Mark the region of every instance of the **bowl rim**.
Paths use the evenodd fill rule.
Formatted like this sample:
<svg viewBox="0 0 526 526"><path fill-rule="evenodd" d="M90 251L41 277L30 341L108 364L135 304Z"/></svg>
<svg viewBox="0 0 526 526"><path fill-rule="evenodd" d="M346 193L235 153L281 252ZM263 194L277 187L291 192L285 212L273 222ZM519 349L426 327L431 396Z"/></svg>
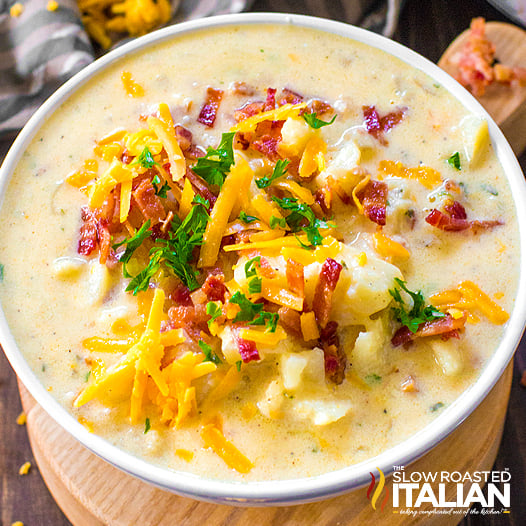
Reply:
<svg viewBox="0 0 526 526"><path fill-rule="evenodd" d="M487 395L505 370L520 340L526 319L526 207L519 205L526 202L526 183L517 159L497 125L475 98L451 77L432 62L399 43L363 29L340 22L309 16L278 13L243 13L217 16L184 22L164 28L124 44L103 56L82 70L60 87L37 111L18 135L0 168L0 202L3 200L8 182L23 152L46 119L71 95L93 77L124 57L185 34L203 30L230 26L262 24L299 26L349 38L381 50L422 71L447 89L468 111L487 119L492 144L509 182L515 205L520 237L520 269L515 306L501 342L473 385L465 391L432 422L400 443L365 461L314 477L250 482L237 482L208 479L190 473L175 471L152 464L120 449L103 438L91 433L74 418L44 387L26 362L9 329L3 310L0 309L0 339L5 353L17 375L31 394L51 417L78 441L94 453L122 471L165 490L187 497L215 503L241 505L285 505L306 503L340 495L364 486L371 481L370 473L381 469L386 476L393 472L395 466L411 464L440 442L465 420Z"/></svg>

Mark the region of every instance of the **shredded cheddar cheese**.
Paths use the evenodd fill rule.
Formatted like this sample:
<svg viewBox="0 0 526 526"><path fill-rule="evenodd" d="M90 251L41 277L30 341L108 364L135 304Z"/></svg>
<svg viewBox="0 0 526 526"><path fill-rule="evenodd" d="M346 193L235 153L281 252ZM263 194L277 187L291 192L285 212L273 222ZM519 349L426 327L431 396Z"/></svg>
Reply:
<svg viewBox="0 0 526 526"><path fill-rule="evenodd" d="M209 424L202 427L201 432L201 436L204 442L205 446L211 448L215 453L221 457L228 466L241 473L248 473L253 467L252 463L244 454L239 451L233 443L227 440L221 430L213 424Z"/></svg>
<svg viewBox="0 0 526 526"><path fill-rule="evenodd" d="M18 18L23 13L24 9L24 5L18 2L11 6L9 12L11 17L16 18Z"/></svg>
<svg viewBox="0 0 526 526"><path fill-rule="evenodd" d="M16 420L16 423L21 426L26 424L27 420L27 416L25 412L21 412L18 416Z"/></svg>
<svg viewBox="0 0 526 526"><path fill-rule="evenodd" d="M31 463L28 461L27 461L20 467L18 472L20 476L26 475L28 474L31 468Z"/></svg>
<svg viewBox="0 0 526 526"><path fill-rule="evenodd" d="M231 128L230 131L235 132L248 132L253 131L260 122L269 121L275 121L284 120L291 116L298 115L299 111L307 106L307 102L302 102L294 105L290 104L286 104L276 109L260 113L243 120Z"/></svg>
<svg viewBox="0 0 526 526"><path fill-rule="evenodd" d="M440 173L436 170L430 167L424 166L419 166L415 168L409 168L399 161L382 160L379 164L378 173L381 180L384 177L397 177L417 180L424 186L429 189L432 189L441 183L442 179Z"/></svg>

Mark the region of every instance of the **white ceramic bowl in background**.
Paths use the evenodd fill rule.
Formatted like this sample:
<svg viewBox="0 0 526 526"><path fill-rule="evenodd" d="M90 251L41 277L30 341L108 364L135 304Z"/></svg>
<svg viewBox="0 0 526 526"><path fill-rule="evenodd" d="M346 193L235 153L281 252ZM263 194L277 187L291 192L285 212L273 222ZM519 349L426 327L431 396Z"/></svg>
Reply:
<svg viewBox="0 0 526 526"><path fill-rule="evenodd" d="M43 123L65 100L98 73L123 57L153 45L196 30L243 24L290 24L319 30L350 38L380 49L424 72L441 84L471 112L484 116L488 120L491 140L510 184L516 207L521 242L520 277L516 303L500 344L475 383L430 424L403 442L373 458L337 471L309 478L280 481L267 481L243 483L212 480L155 466L124 451L88 431L48 393L29 367L12 336L3 314L0 315L0 340L7 356L18 376L35 399L64 429L97 455L124 471L156 486L181 495L218 503L245 505L279 505L309 502L341 494L370 483L370 472L379 468L388 476L396 465L407 466L435 446L458 426L483 400L506 368L519 342L526 318L526 186L521 169L509 145L497 126L477 101L453 79L431 62L401 45L370 32L338 22L296 15L258 13L220 16L183 23L160 30L130 42L104 56L83 70L52 95L30 120L17 138L0 169L0 198L2 198L8 181L24 151Z"/></svg>

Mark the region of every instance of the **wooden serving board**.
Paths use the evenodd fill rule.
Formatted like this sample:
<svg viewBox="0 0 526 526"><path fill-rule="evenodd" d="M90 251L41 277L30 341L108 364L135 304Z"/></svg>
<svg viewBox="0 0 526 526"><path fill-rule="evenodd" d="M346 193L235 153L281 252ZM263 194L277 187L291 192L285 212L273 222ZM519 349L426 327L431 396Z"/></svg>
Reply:
<svg viewBox="0 0 526 526"><path fill-rule="evenodd" d="M367 487L339 497L316 503L284 507L235 507L205 503L182 497L163 491L120 471L94 455L60 427L34 400L23 385L19 384L23 407L27 415L27 428L33 452L40 471L54 498L74 526L161 526L244 525L327 525L356 526L366 524L378 524L396 526L406 525L409 517L396 513L389 502L383 511L374 510L366 496ZM512 378L512 363L479 407L450 435L431 451L406 469L408 475L413 471L427 472L446 471L470 472L491 469L495 460L502 433ZM413 525L439 526L454 525L462 519L460 515L428 516L422 514L410 519ZM447 500L454 500L457 486L453 483L446 491ZM387 488L391 481L387 478Z"/></svg>
<svg viewBox="0 0 526 526"><path fill-rule="evenodd" d="M498 124L512 147L517 156L526 148L526 86L513 85L509 86L493 83L482 96L477 97L479 101ZM486 27L486 36L496 47L495 56L502 64L513 67L526 67L526 31L509 23L497 22L487 22ZM452 42L439 60L438 65L455 78L456 68L450 60L453 55L462 49L469 36L468 31L464 31Z"/></svg>

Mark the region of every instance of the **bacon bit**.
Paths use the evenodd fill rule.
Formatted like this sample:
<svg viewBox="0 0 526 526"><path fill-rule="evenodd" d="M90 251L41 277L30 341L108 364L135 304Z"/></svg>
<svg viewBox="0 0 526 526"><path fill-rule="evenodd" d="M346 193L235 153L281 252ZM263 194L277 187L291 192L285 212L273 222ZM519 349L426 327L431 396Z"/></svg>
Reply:
<svg viewBox="0 0 526 526"><path fill-rule="evenodd" d="M286 277L289 288L293 293L300 297L304 297L304 289L305 285L304 278L304 267L302 264L295 261L289 258L286 263Z"/></svg>
<svg viewBox="0 0 526 526"><path fill-rule="evenodd" d="M170 299L178 306L189 306L193 307L194 305L191 295L190 290L187 286L180 282L169 295Z"/></svg>
<svg viewBox="0 0 526 526"><path fill-rule="evenodd" d="M286 331L286 332L295 337L299 339L303 336L300 329L300 313L294 310L287 307L281 307L278 311L280 323Z"/></svg>
<svg viewBox="0 0 526 526"><path fill-rule="evenodd" d="M287 88L283 88L279 97L278 101L278 105L281 106L287 104L297 104L303 101L304 97L297 93Z"/></svg>
<svg viewBox="0 0 526 526"><path fill-rule="evenodd" d="M270 111L275 109L276 105L275 94L276 96L276 89L272 88L268 88L267 91L267 95L265 103L263 109L263 111Z"/></svg>
<svg viewBox="0 0 526 526"><path fill-rule="evenodd" d="M206 99L198 117L197 121L203 124L208 127L213 127L216 117L219 106L223 96L223 90L215 89L208 86Z"/></svg>
<svg viewBox="0 0 526 526"><path fill-rule="evenodd" d="M217 197L212 193L207 184L207 183L190 169L186 171L185 176L191 183L195 193L199 194L200 196L209 201L210 205L209 210L212 208L216 201Z"/></svg>
<svg viewBox="0 0 526 526"><path fill-rule="evenodd" d="M417 389L416 383L414 379L410 374L402 383L401 385L401 389L402 391L407 393L418 392L418 387Z"/></svg>
<svg viewBox="0 0 526 526"><path fill-rule="evenodd" d="M99 219L97 222L97 233L99 241L100 248L99 253L99 262L104 265L107 261L111 251L111 235L108 228L108 224L107 220L103 219Z"/></svg>
<svg viewBox="0 0 526 526"><path fill-rule="evenodd" d="M239 122L255 115L262 112L265 106L265 102L259 101L249 102L240 108L234 111L234 117L237 122Z"/></svg>
<svg viewBox="0 0 526 526"><path fill-rule="evenodd" d="M333 382L338 385L343 382L345 375L345 370L347 362L347 357L340 345L339 338L337 334L338 323L331 320L321 331L319 343L324 352L325 370L326 376Z"/></svg>
<svg viewBox="0 0 526 526"><path fill-rule="evenodd" d="M411 332L409 328L405 326L400 327L395 333L391 340L392 345L396 347L410 342L417 338L430 336L441 335L462 329L464 326L467 318L465 314L460 318L456 319L447 313L444 317L435 319L435 320L424 322L415 333Z"/></svg>
<svg viewBox="0 0 526 526"><path fill-rule="evenodd" d="M482 230L490 229L503 224L501 220L487 220L481 221L477 220L471 221L467 221L467 214L462 204L457 201L447 203L444 207L446 214L436 209L431 210L425 220L428 224L445 231L461 231L471 229L474 234L478 234Z"/></svg>
<svg viewBox="0 0 526 526"><path fill-rule="evenodd" d="M364 117L364 124L368 133L380 141L382 145L387 145L387 142L383 135L385 133L401 122L405 114L405 108L401 108L393 112L391 112L381 117L375 107L376 106L363 106L362 109Z"/></svg>
<svg viewBox="0 0 526 526"><path fill-rule="evenodd" d="M257 124L254 138L251 143L251 147L265 155L272 161L277 161L280 157L278 153L278 145L282 138L281 135L281 130L285 121L264 121Z"/></svg>
<svg viewBox="0 0 526 526"><path fill-rule="evenodd" d="M208 275L202 287L202 290L206 295L208 301L220 301L224 303L225 299L226 287L224 283L224 276L222 273L218 274L212 274Z"/></svg>
<svg viewBox="0 0 526 526"><path fill-rule="evenodd" d="M471 20L468 39L461 50L450 58L450 63L457 67L456 77L459 82L476 96L480 96L484 94L487 87L495 81L504 84L509 84L516 81L522 86L526 78L526 69L519 67L509 67L495 62L495 56L496 46L485 36L485 19L480 16Z"/></svg>
<svg viewBox="0 0 526 526"><path fill-rule="evenodd" d="M386 183L374 180L370 180L357 194L357 197L362 205L364 210L364 214L372 221L382 226L386 224L386 211L388 192L388 187Z"/></svg>
<svg viewBox="0 0 526 526"><path fill-rule="evenodd" d="M170 307L167 314L170 320L170 328L174 329L181 328L187 328L194 322L195 318L195 308L192 303L192 305L179 305Z"/></svg>
<svg viewBox="0 0 526 526"><path fill-rule="evenodd" d="M81 216L82 224L80 230L80 236L77 250L79 254L87 256L91 254L98 246L98 236L97 221L94 215L88 207L86 206L81 208Z"/></svg>
<svg viewBox="0 0 526 526"><path fill-rule="evenodd" d="M143 179L138 186L132 193L134 199L146 220L150 219L152 226L163 221L166 215L166 212L158 195L156 194L155 189L149 179Z"/></svg>
<svg viewBox="0 0 526 526"><path fill-rule="evenodd" d="M260 277L263 277L271 279L275 277L276 273L266 258L262 257L261 257L259 261L258 269L258 273Z"/></svg>
<svg viewBox="0 0 526 526"><path fill-rule="evenodd" d="M334 113L334 108L330 104L324 101L317 99L312 99L308 104L306 109L301 112L304 113L316 113L318 117L328 113Z"/></svg>
<svg viewBox="0 0 526 526"><path fill-rule="evenodd" d="M230 91L235 94L238 95L250 96L255 94L255 88L242 81L236 81L231 84Z"/></svg>
<svg viewBox="0 0 526 526"><path fill-rule="evenodd" d="M245 340L240 337L236 333L235 340L240 354L243 362L246 363L257 360L260 360L260 356L257 348L255 342L249 340Z"/></svg>
<svg viewBox="0 0 526 526"><path fill-rule="evenodd" d="M318 189L314 195L315 202L319 205L324 214L327 215L330 213L332 206L332 190L330 186L325 186Z"/></svg>
<svg viewBox="0 0 526 526"><path fill-rule="evenodd" d="M192 145L193 137L192 132L180 125L174 125L174 129L177 139L177 141L181 149L184 153L190 149Z"/></svg>
<svg viewBox="0 0 526 526"><path fill-rule="evenodd" d="M323 328L327 325L332 305L332 297L341 273L342 265L331 258L327 258L322 266L316 287L313 302L313 308L318 324Z"/></svg>

